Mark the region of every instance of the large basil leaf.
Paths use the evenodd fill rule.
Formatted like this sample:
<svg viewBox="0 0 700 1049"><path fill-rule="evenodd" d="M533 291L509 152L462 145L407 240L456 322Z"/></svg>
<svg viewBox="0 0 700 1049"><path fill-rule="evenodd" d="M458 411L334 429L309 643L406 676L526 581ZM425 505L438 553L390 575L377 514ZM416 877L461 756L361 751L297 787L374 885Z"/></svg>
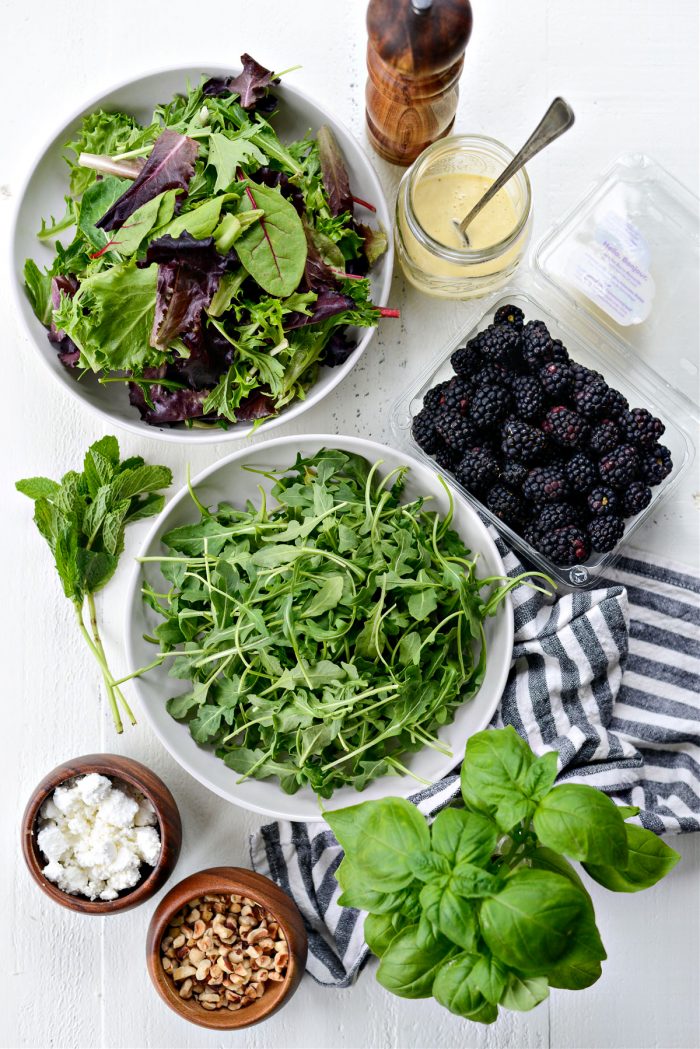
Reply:
<svg viewBox="0 0 700 1049"><path fill-rule="evenodd" d="M529 1011L550 995L547 978L539 977L526 978L514 972L509 971L505 989L500 1000L500 1004L507 1009L515 1011Z"/></svg>
<svg viewBox="0 0 700 1049"><path fill-rule="evenodd" d="M432 849L454 866L463 860L476 864L484 864L488 862L495 850L499 834L496 824L491 820L475 813L450 808L441 812L434 821L431 827L431 835Z"/></svg>
<svg viewBox="0 0 700 1049"><path fill-rule="evenodd" d="M590 986L599 979L602 971L601 963L607 956L597 929L593 908L589 905L577 927L571 948L547 973L549 984L554 987L578 990Z"/></svg>
<svg viewBox="0 0 700 1049"><path fill-rule="evenodd" d="M500 961L491 955L484 954L479 957L470 974L470 981L481 993L487 1001L493 1004L498 1004L506 987L507 969Z"/></svg>
<svg viewBox="0 0 700 1049"><path fill-rule="evenodd" d="M413 925L398 933L384 952L377 971L377 981L392 993L404 998L415 998L430 997L436 975L456 949L448 940L440 937L427 946L419 946L417 939L418 926Z"/></svg>
<svg viewBox="0 0 700 1049"><path fill-rule="evenodd" d="M469 739L461 772L461 787L464 800L469 808L493 816L504 801L518 801L526 797L519 784L523 782L535 759L533 753L512 727L496 732L487 730L476 734Z"/></svg>
<svg viewBox="0 0 700 1049"><path fill-rule="evenodd" d="M433 985L433 994L437 1001L452 1012L477 1022L492 1023L497 1017L498 1011L496 1006L488 1002L469 978L478 959L476 955L462 953L439 970Z"/></svg>
<svg viewBox="0 0 700 1049"><path fill-rule="evenodd" d="M415 806L403 799L382 799L372 804L353 854L353 861L363 872L368 883L371 887L386 891L406 887L413 879L412 859L415 853L428 849L430 840L428 827L424 817Z"/></svg>
<svg viewBox="0 0 700 1049"><path fill-rule="evenodd" d="M542 844L576 860L615 866L624 866L627 860L627 841L624 822L618 810L609 797L593 787L571 784L564 784L552 789L539 804L534 816L534 828Z"/></svg>
<svg viewBox="0 0 700 1049"><path fill-rule="evenodd" d="M478 930L476 918L476 908L473 902L457 895L450 887L438 882L433 882L423 887L420 894L420 902L423 912L421 919L423 930L429 928L433 936L441 934L451 940L464 950L471 951L475 949Z"/></svg>
<svg viewBox="0 0 700 1049"><path fill-rule="evenodd" d="M638 826L625 824L628 852L627 862L622 866L613 866L584 863L584 868L593 879L612 891L623 892L636 892L654 885L666 875L679 861L680 855L652 832Z"/></svg>
<svg viewBox="0 0 700 1049"><path fill-rule="evenodd" d="M582 880L572 865L562 856L552 850L545 847L537 847L529 856L530 864L534 868L560 874L569 879L586 898L590 899L588 892Z"/></svg>
<svg viewBox="0 0 700 1049"><path fill-rule="evenodd" d="M391 914L368 914L364 923L364 938L371 951L380 958L397 934Z"/></svg>
<svg viewBox="0 0 700 1049"><path fill-rule="evenodd" d="M502 891L481 904L479 918L483 937L492 952L509 966L527 975L545 975L565 953L584 915L589 909L588 901L565 877L549 872L526 868L517 871L507 880Z"/></svg>
<svg viewBox="0 0 700 1049"><path fill-rule="evenodd" d="M301 221L294 207L275 189L249 182L239 209L243 212L263 208L264 216L246 231L236 242L236 251L243 266L259 285L271 295L286 297L296 289L303 275L307 252L307 241Z"/></svg>

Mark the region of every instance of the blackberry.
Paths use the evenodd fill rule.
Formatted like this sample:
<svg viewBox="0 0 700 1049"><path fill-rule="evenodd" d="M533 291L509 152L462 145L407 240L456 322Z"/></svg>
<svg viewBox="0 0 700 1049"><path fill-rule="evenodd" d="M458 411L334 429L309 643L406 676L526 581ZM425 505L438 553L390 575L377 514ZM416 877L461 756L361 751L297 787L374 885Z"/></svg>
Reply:
<svg viewBox="0 0 700 1049"><path fill-rule="evenodd" d="M511 389L516 413L519 418L529 421L540 417L544 408L544 398L541 386L534 377L527 375L518 375L512 380Z"/></svg>
<svg viewBox="0 0 700 1049"><path fill-rule="evenodd" d="M569 484L562 469L549 466L540 466L530 470L523 489L525 497L536 505L541 506L542 504L560 502L568 496L570 491Z"/></svg>
<svg viewBox="0 0 700 1049"><path fill-rule="evenodd" d="M591 429L588 443L590 448L595 454L600 455L610 451L621 442L621 436L619 428L613 420L609 419L604 419Z"/></svg>
<svg viewBox="0 0 700 1049"><path fill-rule="evenodd" d="M567 349L559 339L554 339L552 342L552 361L558 364L567 365L571 363Z"/></svg>
<svg viewBox="0 0 700 1049"><path fill-rule="evenodd" d="M478 350L472 344L468 344L463 347L457 349L451 356L451 364L456 375L471 378L479 369L483 363L481 355Z"/></svg>
<svg viewBox="0 0 700 1049"><path fill-rule="evenodd" d="M598 464L599 475L604 482L615 488L623 487L635 479L639 471L640 465L639 455L634 447L628 444L623 444L618 446L601 458Z"/></svg>
<svg viewBox="0 0 700 1049"><path fill-rule="evenodd" d="M673 466L670 449L657 443L651 451L647 452L641 463L641 477L651 486L657 486L671 471Z"/></svg>
<svg viewBox="0 0 700 1049"><path fill-rule="evenodd" d="M541 510L534 523L537 530L542 534L546 534L568 525L573 525L577 527L580 525L580 512L569 503L559 502L547 505Z"/></svg>
<svg viewBox="0 0 700 1049"><path fill-rule="evenodd" d="M484 385L478 387L473 394L469 410L469 418L474 427L481 430L494 426L503 421L508 412L510 401L510 395L501 385Z"/></svg>
<svg viewBox="0 0 700 1049"><path fill-rule="evenodd" d="M443 393L449 385L449 381L445 381L427 391L423 399L423 408L435 412L440 406Z"/></svg>
<svg viewBox="0 0 700 1049"><path fill-rule="evenodd" d="M595 380L603 380L604 378L602 374L594 370L588 368L576 362L572 362L571 366L574 378L574 385L576 389L580 388Z"/></svg>
<svg viewBox="0 0 700 1049"><path fill-rule="evenodd" d="M427 408L423 408L413 419L412 428L412 434L417 443L423 450L429 454L433 454L444 444L436 428L436 414Z"/></svg>
<svg viewBox="0 0 700 1049"><path fill-rule="evenodd" d="M635 443L644 448L652 448L658 441L665 431L665 426L661 420L652 416L648 410L641 408L637 408L623 412L619 417L619 425L626 440L630 443Z"/></svg>
<svg viewBox="0 0 700 1049"><path fill-rule="evenodd" d="M562 447L573 449L580 448L588 436L589 428L584 419L577 413L562 405L558 405L548 410L542 425L543 431L551 436L554 441Z"/></svg>
<svg viewBox="0 0 700 1049"><path fill-rule="evenodd" d="M624 522L620 517L613 515L594 517L588 525L588 534L593 548L602 553L608 552L614 548L624 534Z"/></svg>
<svg viewBox="0 0 700 1049"><path fill-rule="evenodd" d="M571 487L575 492L583 494L590 490L598 480L598 474L596 464L584 453L579 452L570 459L565 468L565 473Z"/></svg>
<svg viewBox="0 0 700 1049"><path fill-rule="evenodd" d="M540 382L547 395L553 398L566 398L573 388L573 372L569 365L552 361L539 369L538 376Z"/></svg>
<svg viewBox="0 0 700 1049"><path fill-rule="evenodd" d="M482 447L474 447L467 451L454 470L456 479L467 489L478 494L493 485L498 476L499 468L496 459L491 451Z"/></svg>
<svg viewBox="0 0 700 1049"><path fill-rule="evenodd" d="M501 451L508 458L515 459L522 463L532 463L543 454L546 444L546 440L543 432L526 423L516 419L509 419L504 425L501 432Z"/></svg>
<svg viewBox="0 0 700 1049"><path fill-rule="evenodd" d="M605 486L597 486L590 491L587 496L586 502L591 515L596 516L603 516L614 515L618 512L619 504L618 496L613 489Z"/></svg>
<svg viewBox="0 0 700 1049"><path fill-rule="evenodd" d="M540 320L527 322L522 331L522 356L524 360L531 368L536 369L553 359L554 351L554 343L544 322Z"/></svg>
<svg viewBox="0 0 700 1049"><path fill-rule="evenodd" d="M488 492L486 498L486 504L492 513L507 524L517 527L523 519L524 509L521 497L502 484L497 482Z"/></svg>
<svg viewBox="0 0 700 1049"><path fill-rule="evenodd" d="M522 532L523 538L532 546L538 549L541 536L541 534L535 522L529 522L524 528Z"/></svg>
<svg viewBox="0 0 700 1049"><path fill-rule="evenodd" d="M445 387L441 392L440 401L441 406L464 415L468 406L471 394L471 387L467 381L460 377L456 377L448 382Z"/></svg>
<svg viewBox="0 0 700 1049"><path fill-rule="evenodd" d="M585 532L575 525L566 525L555 529L551 532L540 532L537 548L558 565L566 565L580 563L586 560L590 554L590 542Z"/></svg>
<svg viewBox="0 0 700 1049"><path fill-rule="evenodd" d="M434 454L434 459L436 463L441 469L451 471L453 470L458 456L452 449L443 444Z"/></svg>
<svg viewBox="0 0 700 1049"><path fill-rule="evenodd" d="M609 403L609 388L603 379L594 379L584 385L574 390L573 400L576 408L585 418L593 419L605 414Z"/></svg>
<svg viewBox="0 0 700 1049"><path fill-rule="evenodd" d="M474 442L474 430L469 420L458 413L448 410L443 410L436 415L435 427L439 435L448 447L457 452L464 450Z"/></svg>
<svg viewBox="0 0 700 1049"><path fill-rule="evenodd" d="M475 375L473 381L474 389L484 385L499 385L506 387L510 385L511 379L511 373L502 365L495 363L490 363L483 366Z"/></svg>
<svg viewBox="0 0 700 1049"><path fill-rule="evenodd" d="M623 494L623 516L628 517L636 515L648 506L652 497L651 489L641 481L633 481L625 490Z"/></svg>
<svg viewBox="0 0 700 1049"><path fill-rule="evenodd" d="M519 349L520 337L515 329L507 325L492 324L475 338L478 349L486 361L506 365L511 361Z"/></svg>
<svg viewBox="0 0 700 1049"><path fill-rule="evenodd" d="M499 308L494 315L494 323L498 325L509 325L518 331L522 330L524 322L524 312L518 307L510 303Z"/></svg>
<svg viewBox="0 0 700 1049"><path fill-rule="evenodd" d="M609 413L614 419L629 409L629 403L627 399L619 390L611 389L609 397Z"/></svg>
<svg viewBox="0 0 700 1049"><path fill-rule="evenodd" d="M524 465L513 460L507 460L502 467L500 477L503 483L515 491L521 491L528 475L528 468Z"/></svg>

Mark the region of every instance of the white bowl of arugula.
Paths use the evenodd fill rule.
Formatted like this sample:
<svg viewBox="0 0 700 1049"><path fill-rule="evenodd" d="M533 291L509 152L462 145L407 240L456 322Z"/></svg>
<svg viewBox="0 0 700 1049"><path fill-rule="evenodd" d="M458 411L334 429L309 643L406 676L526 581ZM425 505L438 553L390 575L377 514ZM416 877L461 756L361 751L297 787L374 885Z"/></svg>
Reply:
<svg viewBox="0 0 700 1049"><path fill-rule="evenodd" d="M290 420L325 397L354 366L370 340L384 309L392 274L391 220L379 181L359 144L324 108L244 54L243 70L178 68L138 78L96 98L63 126L40 156L21 196L12 243L20 310L37 353L63 387L105 418L134 432L173 441L220 441L245 437L253 427L268 428Z"/></svg>
<svg viewBox="0 0 700 1049"><path fill-rule="evenodd" d="M198 780L225 799L258 812L293 820L319 820L326 810L390 795L406 797L446 775L462 759L467 738L489 724L503 690L512 659L513 615L508 591L518 582L508 578L493 540L474 510L426 465L378 443L348 436L290 436L238 451L203 472L170 502L149 533L129 587L125 633L130 666L151 668L133 681L141 711L171 755Z"/></svg>

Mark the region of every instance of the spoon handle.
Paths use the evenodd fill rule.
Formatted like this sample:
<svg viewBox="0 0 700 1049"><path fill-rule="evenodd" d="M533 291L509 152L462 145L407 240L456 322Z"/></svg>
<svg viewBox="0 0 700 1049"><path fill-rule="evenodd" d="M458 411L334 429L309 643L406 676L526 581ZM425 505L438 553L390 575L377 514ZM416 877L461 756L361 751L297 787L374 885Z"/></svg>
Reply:
<svg viewBox="0 0 700 1049"><path fill-rule="evenodd" d="M563 98L557 96L551 104L537 127L520 150L480 200L458 225L463 236L467 227L475 217L516 172L539 152L571 127L575 119L573 110Z"/></svg>

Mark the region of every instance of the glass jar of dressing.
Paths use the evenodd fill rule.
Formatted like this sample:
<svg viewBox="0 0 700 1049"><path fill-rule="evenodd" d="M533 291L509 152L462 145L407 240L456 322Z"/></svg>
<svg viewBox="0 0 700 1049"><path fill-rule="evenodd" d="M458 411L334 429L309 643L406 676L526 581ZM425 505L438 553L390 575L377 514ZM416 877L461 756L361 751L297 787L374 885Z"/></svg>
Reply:
<svg viewBox="0 0 700 1049"><path fill-rule="evenodd" d="M484 295L505 283L523 256L530 236L532 215L530 182L523 168L503 187L470 224L467 231L470 244L466 247L452 220L459 222L471 209L515 155L504 145L491 138L473 135L462 135L439 140L425 150L403 176L398 190L395 234L397 253L405 276L418 289L431 295L456 299L466 299Z"/></svg>

